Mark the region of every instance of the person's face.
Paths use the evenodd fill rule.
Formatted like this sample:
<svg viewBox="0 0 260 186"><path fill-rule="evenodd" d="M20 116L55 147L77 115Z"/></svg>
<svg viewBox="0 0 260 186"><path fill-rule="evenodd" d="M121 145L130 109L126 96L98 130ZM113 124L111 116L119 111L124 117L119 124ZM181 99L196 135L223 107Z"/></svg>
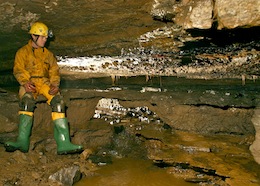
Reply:
<svg viewBox="0 0 260 186"><path fill-rule="evenodd" d="M44 47L47 40L48 36L40 36L32 35L33 40L34 40L33 44L35 48L42 47Z"/></svg>

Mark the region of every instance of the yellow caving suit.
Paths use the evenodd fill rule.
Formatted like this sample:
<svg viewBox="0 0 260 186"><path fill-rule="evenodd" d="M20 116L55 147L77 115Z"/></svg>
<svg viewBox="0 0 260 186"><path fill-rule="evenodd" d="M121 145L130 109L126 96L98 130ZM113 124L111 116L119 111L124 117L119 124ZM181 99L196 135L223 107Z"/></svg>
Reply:
<svg viewBox="0 0 260 186"><path fill-rule="evenodd" d="M13 73L20 85L23 85L30 81L35 84L36 90L35 99L39 94L43 94L49 101L49 95L44 95L45 91L40 90L47 85L49 88L50 84L54 85L59 86L60 82L59 68L57 62L57 61L52 52L50 52L46 47L42 48L34 49L32 46L32 39L28 43L28 44L18 50L15 57ZM22 97L25 92L19 92L19 96Z"/></svg>
<svg viewBox="0 0 260 186"><path fill-rule="evenodd" d="M52 106L52 119L54 123L54 137L56 141L57 145L57 154L63 154L78 153L83 151L83 147L80 145L76 145L70 142L69 128L67 119L65 116L65 110L60 110L56 109L64 106L64 103L62 99L59 95L49 95L50 85L59 86L60 82L59 68L55 57L49 50L45 48L41 48L35 49L32 46L32 42L30 39L29 43L17 51L14 66L13 73L20 85L19 95L21 100L23 99L27 101L33 98L30 94L26 94L24 86L28 81L32 82L36 86L36 91L33 95L34 99L41 94L47 98L47 103ZM32 110L35 108L26 110L30 106L20 104L26 108L25 110L20 110L19 115L20 116L19 133L16 142L9 141L5 142L6 151L11 152L18 150L22 152L28 152L30 144L30 136L32 127L33 119L33 114ZM53 104L52 99L54 102Z"/></svg>
<svg viewBox="0 0 260 186"><path fill-rule="evenodd" d="M36 91L33 95L35 99L41 94L47 98L47 102L50 106L51 99L56 95L51 95L48 93L50 89L50 85L60 86L60 80L59 67L56 59L52 52L51 52L46 48L38 48L36 49L32 47L32 40L29 40L28 44L24 46L18 50L15 57L13 73L15 77L21 86L20 87L19 94L20 100L25 93L26 93L23 85L30 81L35 85ZM65 114L61 113L55 113L56 115L53 119L61 118L65 117ZM31 113L20 111L20 115L21 114L33 115Z"/></svg>

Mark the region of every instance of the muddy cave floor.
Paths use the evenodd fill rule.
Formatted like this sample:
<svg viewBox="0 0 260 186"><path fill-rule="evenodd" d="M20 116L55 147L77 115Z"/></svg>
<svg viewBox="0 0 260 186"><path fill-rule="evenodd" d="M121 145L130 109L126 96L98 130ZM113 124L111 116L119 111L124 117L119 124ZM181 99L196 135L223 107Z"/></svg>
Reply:
<svg viewBox="0 0 260 186"><path fill-rule="evenodd" d="M135 127L129 127L125 129L130 133L117 134L114 138L118 146L116 147L105 147L98 149L97 154L92 158L85 160L83 155L72 155L60 156L55 153L55 143L50 137L44 138L44 147L32 149L26 154L17 151L13 153L9 153L5 152L3 147L0 148L1 157L1 163L4 167L1 171L1 182L5 185L56 185L56 183L48 180L49 176L61 169L75 165L79 165L85 178L95 176L95 171L103 167L99 164L108 164L113 163L111 158L118 159L125 157L154 160L155 166L167 169L167 173L179 178L187 180L191 180L195 183L203 183L206 185L212 185L216 184L225 185L229 183L231 185L258 185L259 166L255 163L245 144L250 140L244 137L230 136L216 136L218 137L203 136L186 132L175 131L173 135L166 132L159 132L158 128L154 129L148 128L146 124L138 124L138 127L142 127L142 131L137 132ZM105 130L103 128L111 128L108 123L106 127L96 127L105 124L100 121L93 121L95 130ZM149 147L148 157L144 157L145 150L140 147L145 147L137 141L145 142ZM32 136L32 142L34 139L36 134ZM151 136L150 138L144 136ZM116 154L121 152L123 154Z"/></svg>
<svg viewBox="0 0 260 186"><path fill-rule="evenodd" d="M0 171L0 184L7 186L12 185L58 185L47 178L66 166L79 165L83 177L90 177L95 175L95 170L100 168L99 163L111 163L111 159L126 157L148 159L153 160L156 166L165 169L171 175L207 185L259 185L260 169L249 150L249 146L253 143L255 132L251 120L255 106L254 102L259 94L259 82L241 88L241 82L233 84L228 81L226 85L234 88L222 89L217 82L209 87L208 82L202 86L207 88L200 91L194 90L195 84L185 88L183 82L176 81L175 86L184 88L178 91L178 95L167 92L148 92L140 93L141 89L113 91L87 90L84 84L90 84L90 89L95 89L91 82L99 84L107 83L111 86L111 80L102 79L94 79L87 80L71 90L65 83L62 91L68 107L67 114L70 124L70 134L74 143L81 144L92 151L92 155L88 156L83 154L62 156L56 155L56 146L53 136L53 125L50 118L51 111L48 105L42 101L38 103L35 112L34 124L31 139L30 151L24 154L18 151L11 153L6 153L3 145L5 141L13 140L17 137L18 108L17 90L7 91L0 88L0 163L3 167ZM174 29L171 35L159 35L153 39L141 43L141 47L148 47L147 53L155 51L148 49L155 46L159 58L177 57L186 59L177 61L177 65L184 65L189 70L194 66L192 62L213 72L218 77L223 77L223 74L232 74L231 78L243 75L259 75L259 28L241 35L221 33L211 39L211 34L203 39L203 46L193 45L198 41L190 36L201 38L201 32L179 34L180 29ZM120 54L121 49L136 46L136 38L142 34L159 27L158 32L172 30L167 27L168 23L154 22L150 16L141 9L136 19L132 18L127 20L135 20L134 24L120 20L128 18L130 12L124 11L119 14L120 22L110 16L93 16L99 17L102 24L98 24L100 20L94 19L93 29L89 29L89 25L77 22L76 32L72 27L65 34L62 27L56 29L57 42L51 42L50 49L57 55L62 56L67 55L72 56L108 54ZM141 122L136 118L127 116L110 125L111 118L106 121L102 118L93 119L98 101L102 98L117 98L125 108L140 107L146 106L157 114L156 119L160 118L161 122ZM11 70L14 52L21 46L27 42L24 32L18 31L6 34L1 45L3 52L3 59L8 62L2 64L1 69ZM112 32L105 32L95 27L100 25L107 29L116 27L110 23L115 21L117 30ZM6 76L7 78L1 76L0 85L3 81L16 86L12 77ZM58 14L53 21L60 25L63 14ZM91 36L95 33L95 37L85 37L85 33L80 38L78 33L86 32L88 29ZM232 45L222 48L215 47L224 42L230 41ZM50 14L42 13L43 19L52 20L47 16L54 16ZM237 39L245 40L250 37L244 44L240 45ZM79 16L81 21L82 13L73 11ZM125 28L134 27L139 27L131 31ZM70 11L72 7L65 4L66 9ZM124 39L115 39L115 34ZM92 3L86 5L91 7L96 5ZM103 24L106 17L108 25ZM186 47L193 47L187 51ZM240 59L246 59L243 63ZM197 77L202 75L198 72ZM88 12L83 9L84 14ZM79 38L76 43L75 38ZM118 14L118 5L116 9ZM92 16L93 12L89 12Z"/></svg>
<svg viewBox="0 0 260 186"><path fill-rule="evenodd" d="M210 112L214 113L219 120L217 128L226 128L218 134L212 133L211 129L203 133L192 131L192 121L196 123L196 117L203 123L203 118L194 107L195 103L188 103L191 99L196 100L202 99L201 95L207 97L206 93L212 94L214 99L220 99L222 94L217 91L215 95L204 88L195 94L183 90L178 93L166 92L143 92L126 89L121 90L103 89L103 91L95 89L74 89L64 88L62 91L68 107L67 114L70 124L70 131L73 143L82 144L86 150L85 153L61 156L56 154L56 146L53 136L53 126L50 118L51 110L44 100L40 100L35 111L34 124L32 131L30 150L27 154L18 151L11 153L6 152L2 144L8 140L15 140L17 133L17 122L18 100L16 92L2 89L0 94L1 122L5 124L1 126L0 145L1 163L3 167L0 171L0 183L4 185L59 185L49 179L51 175L63 168L78 165L83 177L90 177L95 175L95 171L101 168L100 163L111 164L114 159L127 157L132 158L149 159L153 161L155 166L166 169L168 173L176 177L206 185L259 185L260 170L248 148L254 142L254 129L248 121L252 116L253 108L243 99L244 108L235 107L222 109L204 105L200 108L200 112L204 112L206 117L211 117ZM153 111L144 113L150 119L148 123L128 114L116 121L117 117L106 116L108 117L93 118L98 103L101 98L109 98L118 99L123 108L137 108L146 106ZM179 116L189 110L191 124L186 123L187 128L182 128L184 124L172 125L167 119L167 108L174 108L175 114ZM248 122L249 127L246 132L231 134L233 129L227 129L227 119L235 121L235 117ZM251 100L255 92L248 88L247 93ZM168 117L178 123L186 120ZM175 101L164 100L168 97ZM235 103L229 100L227 104ZM217 124L213 121L209 125ZM229 93L233 94L230 88ZM190 126L191 130L187 130Z"/></svg>

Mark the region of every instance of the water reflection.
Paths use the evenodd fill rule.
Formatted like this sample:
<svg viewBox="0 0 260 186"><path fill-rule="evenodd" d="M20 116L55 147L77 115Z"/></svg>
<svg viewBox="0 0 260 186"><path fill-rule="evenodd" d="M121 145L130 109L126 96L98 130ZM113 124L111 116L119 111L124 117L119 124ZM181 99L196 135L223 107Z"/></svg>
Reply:
<svg viewBox="0 0 260 186"><path fill-rule="evenodd" d="M106 165L97 170L95 176L87 177L83 179L79 182L74 185L77 186L83 186L87 185L98 186L154 186L173 186L171 185L178 186L191 186L196 184L185 182L184 180L176 178L172 174L168 174L165 169L161 169L153 165L151 161L138 159L123 158L121 159L115 159L112 164Z"/></svg>

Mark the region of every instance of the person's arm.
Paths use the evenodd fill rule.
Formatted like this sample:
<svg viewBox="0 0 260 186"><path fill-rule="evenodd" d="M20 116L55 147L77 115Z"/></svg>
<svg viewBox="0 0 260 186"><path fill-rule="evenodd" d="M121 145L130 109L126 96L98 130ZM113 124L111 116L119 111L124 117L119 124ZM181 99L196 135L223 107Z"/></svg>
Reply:
<svg viewBox="0 0 260 186"><path fill-rule="evenodd" d="M27 57L25 51L19 50L16 54L14 64L13 73L15 77L21 86L24 86L26 92L35 92L36 90L36 89L34 85L30 80L30 73L26 70L25 66Z"/></svg>
<svg viewBox="0 0 260 186"><path fill-rule="evenodd" d="M23 51L22 50L18 50L18 52L16 54L14 64L13 73L15 77L19 83L20 85L24 85L30 81L30 74L25 68L26 61L26 57Z"/></svg>
<svg viewBox="0 0 260 186"><path fill-rule="evenodd" d="M30 73L26 70L25 66L26 62L26 58L29 58L26 56L26 52L19 50L16 54L14 64L13 73L15 77L21 86L24 86L26 92L35 92L36 90L35 86L34 85L30 80Z"/></svg>

